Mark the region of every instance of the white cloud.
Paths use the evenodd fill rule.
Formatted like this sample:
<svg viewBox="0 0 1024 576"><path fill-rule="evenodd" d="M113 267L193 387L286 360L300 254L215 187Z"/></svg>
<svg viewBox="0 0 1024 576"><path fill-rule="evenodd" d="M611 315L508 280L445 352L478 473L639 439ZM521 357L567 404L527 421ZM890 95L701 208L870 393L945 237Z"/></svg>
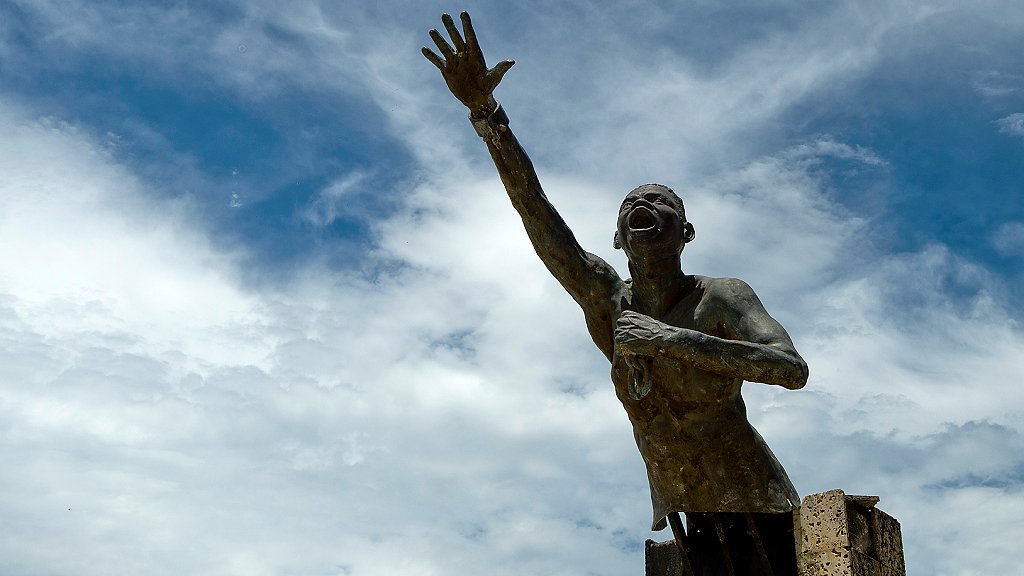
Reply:
<svg viewBox="0 0 1024 576"><path fill-rule="evenodd" d="M1022 83L1022 78L1015 74L1010 74L994 70L981 70L972 74L971 83L972 87L978 92L983 95L990 98L996 98L1009 96L1019 91Z"/></svg>
<svg viewBox="0 0 1024 576"><path fill-rule="evenodd" d="M1024 113L1015 113L999 119L995 122L998 127L1000 132L1011 135L1024 136Z"/></svg>
<svg viewBox="0 0 1024 576"><path fill-rule="evenodd" d="M1024 223L1020 222L1006 222L999 227L992 236L991 240L994 247L1002 254L1006 256L1020 256L1024 255Z"/></svg>
<svg viewBox="0 0 1024 576"><path fill-rule="evenodd" d="M329 225L346 213L345 200L352 197L356 188L362 186L370 176L360 170L349 174L335 181L311 198L304 212L303 217L312 224L320 227Z"/></svg>
<svg viewBox="0 0 1024 576"><path fill-rule="evenodd" d="M13 533L24 535L6 542L3 555L25 571L41 565L63 572L107 571L111 561L150 573L275 573L284 570L436 572L493 563L495 550L510 572L528 550L544 551L537 566L548 566L564 545L540 535L571 526L552 482L593 461L609 461L608 418L591 423L592 411L618 413L610 398L565 394L543 383L578 359L573 356L532 369L530 353L551 340L516 346L511 322L493 320L479 325L495 295L457 287L461 276L447 277L442 268L403 268L370 281L311 273L286 293L255 295L240 291L230 258L216 254L186 221L187 210L144 204L139 184L72 127L42 123L8 107L3 114L11 135L5 143L4 232L5 355L0 411L6 429L5 459L21 474L3 478ZM482 333L479 344L464 350L455 337L470 330ZM563 455L565 443L552 438L580 439L578 455ZM530 491L548 494L542 502L517 505ZM582 538L563 544L581 557L587 553ZM535 305L552 292L550 285L522 303ZM508 533L521 535L504 550L497 546ZM67 556L49 559L55 539ZM628 450L628 435L617 436L618 453ZM455 546L468 550L464 559L450 558ZM150 290L170 286L170 296L154 296ZM479 357L499 360L482 370ZM509 316L499 301L493 314ZM534 328L518 319L521 332Z"/></svg>
<svg viewBox="0 0 1024 576"><path fill-rule="evenodd" d="M215 351L201 344L204 332L233 324L241 327L261 322L255 300L215 270L231 267L231 257L214 251L203 237L189 228L189 206L165 202L158 206L147 205L132 174L111 163L103 149L68 125L53 119L33 119L8 104L1 111L6 137L0 145L0 170L5 174L0 221L0 258L4 263L0 289L15 299L14 312L42 335L94 330L135 332L143 331L158 339L154 344L183 346L191 352L207 354ZM222 357L258 359L260 345L218 352Z"/></svg>
<svg viewBox="0 0 1024 576"><path fill-rule="evenodd" d="M796 160L816 160L822 157L831 157L843 160L850 160L870 166L880 167L887 166L888 162L870 150L860 146L853 146L825 137L813 142L795 146L786 153L787 157Z"/></svg>

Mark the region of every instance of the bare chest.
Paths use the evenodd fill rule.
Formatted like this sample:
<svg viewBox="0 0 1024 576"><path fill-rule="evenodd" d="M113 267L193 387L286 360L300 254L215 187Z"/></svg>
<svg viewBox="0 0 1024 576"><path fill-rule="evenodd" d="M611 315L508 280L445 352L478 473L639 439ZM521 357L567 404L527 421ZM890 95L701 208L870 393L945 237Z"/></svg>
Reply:
<svg viewBox="0 0 1024 576"><path fill-rule="evenodd" d="M670 411L699 412L703 407L714 412L717 406L731 405L738 399L741 381L699 369L678 359L662 356L653 356L648 363L654 387L647 397L639 401L630 398L628 390L629 366L616 347L613 354L611 375L617 395L632 417L634 412L659 411ZM643 301L627 291L622 294L615 308L614 318L628 310L647 315L667 325L694 330L717 337L728 338L728 330L721 315L707 296L706 292L699 283L697 287L663 314L655 314Z"/></svg>

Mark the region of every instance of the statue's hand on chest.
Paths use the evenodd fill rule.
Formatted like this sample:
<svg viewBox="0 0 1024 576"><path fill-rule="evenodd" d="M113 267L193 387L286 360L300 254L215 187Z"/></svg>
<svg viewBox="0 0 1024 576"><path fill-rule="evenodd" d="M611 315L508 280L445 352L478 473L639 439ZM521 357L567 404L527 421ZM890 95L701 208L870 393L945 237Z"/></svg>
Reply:
<svg viewBox="0 0 1024 576"><path fill-rule="evenodd" d="M616 323L614 331L614 340L619 353L629 356L641 355L648 356L654 356L657 352L658 344L670 337L672 332L675 328L644 314L631 310L625 310L620 315Z"/></svg>
<svg viewBox="0 0 1024 576"><path fill-rule="evenodd" d="M660 320L635 309L635 302L622 301L622 307L614 327L615 354L628 368L626 383L627 392L632 399L638 400L644 397L655 383L655 372L660 372L664 378L664 370L657 370L656 359L661 358L661 362L679 362L680 348L685 348L700 335L701 317L699 300L686 299L681 301Z"/></svg>
<svg viewBox="0 0 1024 576"><path fill-rule="evenodd" d="M635 311L627 310L621 313L616 323L614 337L617 354L621 357L628 367L627 386L629 396L636 401L643 398L653 386L653 361L660 347L664 345L678 329Z"/></svg>
<svg viewBox="0 0 1024 576"><path fill-rule="evenodd" d="M701 325L705 324L699 301L688 298L679 302L662 317L656 318L649 314L636 302L630 302L624 299L620 303L621 308L613 330L614 340L618 354L654 356L658 354L659 347L663 347L687 332L692 331L707 332Z"/></svg>

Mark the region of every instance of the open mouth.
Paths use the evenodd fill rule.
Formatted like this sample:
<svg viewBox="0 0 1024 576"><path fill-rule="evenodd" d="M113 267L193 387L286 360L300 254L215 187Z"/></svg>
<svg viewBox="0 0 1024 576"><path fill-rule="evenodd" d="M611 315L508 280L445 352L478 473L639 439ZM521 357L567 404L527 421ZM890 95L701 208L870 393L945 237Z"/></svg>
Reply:
<svg viewBox="0 0 1024 576"><path fill-rule="evenodd" d="M637 206L631 211L627 222L629 229L633 232L645 232L657 230L658 220L655 214L647 208L642 206Z"/></svg>

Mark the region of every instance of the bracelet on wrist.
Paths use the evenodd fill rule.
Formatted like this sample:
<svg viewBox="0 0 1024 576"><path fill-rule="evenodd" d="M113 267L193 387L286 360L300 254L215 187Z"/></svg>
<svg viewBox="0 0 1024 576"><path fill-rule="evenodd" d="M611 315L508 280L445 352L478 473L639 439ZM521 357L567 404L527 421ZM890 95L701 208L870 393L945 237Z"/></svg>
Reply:
<svg viewBox="0 0 1024 576"><path fill-rule="evenodd" d="M483 118L476 117L470 112L470 120L477 134L485 140L494 142L497 141L501 134L508 130L509 119L507 115L500 104L496 102L496 106L492 112Z"/></svg>

